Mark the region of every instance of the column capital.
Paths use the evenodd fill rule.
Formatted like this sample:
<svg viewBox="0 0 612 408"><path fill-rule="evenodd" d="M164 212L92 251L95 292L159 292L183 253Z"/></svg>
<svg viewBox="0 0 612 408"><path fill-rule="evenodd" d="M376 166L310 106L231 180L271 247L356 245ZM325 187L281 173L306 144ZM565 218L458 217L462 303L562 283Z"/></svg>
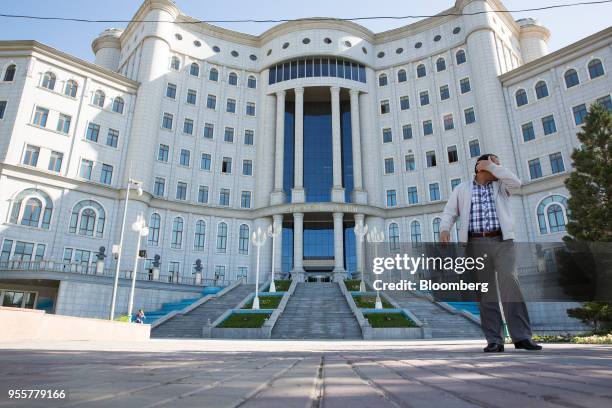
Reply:
<svg viewBox="0 0 612 408"><path fill-rule="evenodd" d="M332 86L331 85L330 90L333 96L333 94L339 94L340 90L340 87L338 86Z"/></svg>
<svg viewBox="0 0 612 408"><path fill-rule="evenodd" d="M360 92L360 90L353 88L352 87L349 91L350 95L353 96L357 96L355 97L359 96Z"/></svg>
<svg viewBox="0 0 612 408"><path fill-rule="evenodd" d="M344 213L340 212L334 212L333 215L334 220L339 220L337 219L341 220L343 219Z"/></svg>
<svg viewBox="0 0 612 408"><path fill-rule="evenodd" d="M365 215L360 213L355 213L354 216L355 221L361 221L363 222L365 218Z"/></svg>
<svg viewBox="0 0 612 408"><path fill-rule="evenodd" d="M297 93L304 93L304 87L296 87L295 89L294 87L294 91L297 95Z"/></svg>
<svg viewBox="0 0 612 408"><path fill-rule="evenodd" d="M281 97L284 98L286 94L286 90L280 90L276 92L277 97Z"/></svg>
<svg viewBox="0 0 612 408"><path fill-rule="evenodd" d="M293 218L296 219L296 218L299 219L303 219L304 217L304 213L296 212L293 213Z"/></svg>

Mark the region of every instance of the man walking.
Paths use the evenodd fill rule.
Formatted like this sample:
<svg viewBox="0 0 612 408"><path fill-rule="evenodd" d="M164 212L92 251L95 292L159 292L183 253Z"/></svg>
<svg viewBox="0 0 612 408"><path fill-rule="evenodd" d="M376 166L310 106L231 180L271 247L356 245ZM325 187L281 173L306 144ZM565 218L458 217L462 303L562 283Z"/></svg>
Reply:
<svg viewBox="0 0 612 408"><path fill-rule="evenodd" d="M442 242L450 242L450 230L458 217L460 220L458 232L459 242L470 243L470 247L487 248L487 266L479 276L489 282L489 292L483 294L480 300L481 327L488 343L483 352L504 352L502 316L499 303L501 297L504 313L510 334L516 349L541 350L541 346L533 342L528 312L520 290L515 270L514 235L514 225L510 204L510 195L521 187L521 181L509 170L501 166L499 158L493 154L484 154L477 159L474 178L460 184L452 193L445 207L440 227L441 233L440 238Z"/></svg>

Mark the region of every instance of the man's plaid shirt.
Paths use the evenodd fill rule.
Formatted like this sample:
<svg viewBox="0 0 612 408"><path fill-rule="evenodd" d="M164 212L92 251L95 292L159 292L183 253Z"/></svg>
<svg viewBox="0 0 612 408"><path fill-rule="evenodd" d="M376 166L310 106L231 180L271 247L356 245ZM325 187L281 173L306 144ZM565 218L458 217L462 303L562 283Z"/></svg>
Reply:
<svg viewBox="0 0 612 408"><path fill-rule="evenodd" d="M469 233L479 233L499 230L501 228L496 211L495 203L493 199L493 183L490 182L485 185L480 185L474 180L472 185L471 206L469 226Z"/></svg>

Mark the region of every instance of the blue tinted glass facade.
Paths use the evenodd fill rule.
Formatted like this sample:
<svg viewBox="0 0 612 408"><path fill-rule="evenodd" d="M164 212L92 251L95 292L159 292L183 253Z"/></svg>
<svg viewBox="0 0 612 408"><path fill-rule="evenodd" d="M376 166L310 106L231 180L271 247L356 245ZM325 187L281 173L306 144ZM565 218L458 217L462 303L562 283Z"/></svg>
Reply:
<svg viewBox="0 0 612 408"><path fill-rule="evenodd" d="M341 102L341 126L342 160L342 182L345 189L345 202L351 202L351 195L354 185L353 174L352 144L351 121L350 102Z"/></svg>
<svg viewBox="0 0 612 408"><path fill-rule="evenodd" d="M285 227L285 225L282 229L282 257L281 255L282 272L290 273L293 268L293 245L294 231L292 227Z"/></svg>
<svg viewBox="0 0 612 408"><path fill-rule="evenodd" d="M291 201L291 190L294 184L294 161L295 153L294 155L295 147L294 141L295 127L295 116L294 112L295 104L293 101L287 101L285 105L284 134L284 150L283 173L283 190L285 193L288 201Z"/></svg>
<svg viewBox="0 0 612 408"><path fill-rule="evenodd" d="M272 84L298 78L311 77L337 77L366 83L366 71L364 65L338 58L312 58L298 59L284 62L270 68L269 73L269 84Z"/></svg>
<svg viewBox="0 0 612 408"><path fill-rule="evenodd" d="M304 259L334 259L334 238L333 223L305 222L304 225L304 234L303 238L304 248Z"/></svg>
<svg viewBox="0 0 612 408"><path fill-rule="evenodd" d="M309 102L304 102L304 185L306 196L306 202L329 202L331 199L331 190L333 182L333 163L332 140L331 103Z"/></svg>

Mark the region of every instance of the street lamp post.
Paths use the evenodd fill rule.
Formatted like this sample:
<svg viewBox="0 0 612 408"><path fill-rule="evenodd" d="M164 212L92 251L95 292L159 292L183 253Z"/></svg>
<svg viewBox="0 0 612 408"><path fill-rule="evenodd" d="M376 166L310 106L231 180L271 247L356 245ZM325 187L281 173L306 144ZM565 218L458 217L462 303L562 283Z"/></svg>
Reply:
<svg viewBox="0 0 612 408"><path fill-rule="evenodd" d="M256 246L257 250L256 263L256 281L255 296L253 302L252 309L259 309L259 298L258 294L259 286L259 280L260 258L260 249L264 244L267 239L267 234L263 231L259 226L256 231L253 232L251 239L252 243Z"/></svg>
<svg viewBox="0 0 612 408"><path fill-rule="evenodd" d="M118 286L119 275L120 265L125 227L130 191L132 187L136 188L140 197L142 195L142 191L141 184L133 179L129 178L128 181L126 194L126 198L124 206L123 217L119 243L117 252L117 256L114 280L111 304L110 307L109 320L114 320L115 308Z"/></svg>
<svg viewBox="0 0 612 408"><path fill-rule="evenodd" d="M360 278L360 282L359 291L365 293L366 289L363 277L364 275L364 251L363 244L364 238L368 231L368 225L363 223L363 220L361 220L354 226L354 232L357 238L359 246L361 250L360 253L360 258L357 263L361 265Z"/></svg>
<svg viewBox="0 0 612 408"><path fill-rule="evenodd" d="M375 226L367 234L367 238L369 242L374 243L375 257L377 259L378 244L384 241L384 232L382 231L379 232ZM376 296L375 309L381 309L383 308L380 296L379 290L377 288L376 292Z"/></svg>
<svg viewBox="0 0 612 408"><path fill-rule="evenodd" d="M282 227L278 225L274 220L273 222L269 227L267 231L267 235L272 238L272 259L271 278L271 282L269 292L276 292L275 285L275 259L276 239L280 234L282 230Z"/></svg>
<svg viewBox="0 0 612 408"><path fill-rule="evenodd" d="M132 226L132 230L138 233L137 243L136 250L136 254L132 276L131 288L129 297L128 310L128 321L131 322L132 320L132 313L135 291L135 287L138 265L141 241L142 237L146 237L149 233L149 229L141 215L140 215L137 220Z"/></svg>

